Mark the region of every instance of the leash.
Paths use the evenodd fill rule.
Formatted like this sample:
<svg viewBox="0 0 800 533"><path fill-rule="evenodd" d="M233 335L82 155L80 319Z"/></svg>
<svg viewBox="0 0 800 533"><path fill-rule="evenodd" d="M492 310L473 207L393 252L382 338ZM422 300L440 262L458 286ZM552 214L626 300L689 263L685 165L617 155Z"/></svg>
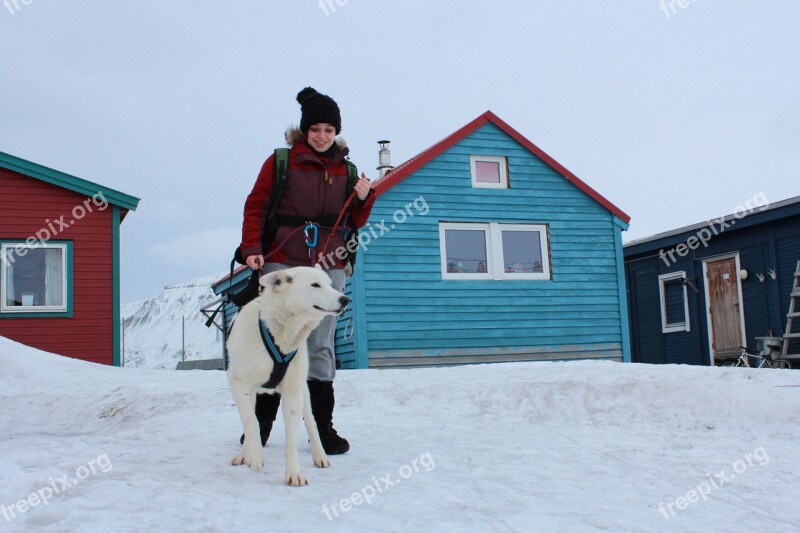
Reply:
<svg viewBox="0 0 800 533"><path fill-rule="evenodd" d="M291 236L301 229L306 229L302 226L298 226L298 227L291 231L272 252L264 255L264 264L266 264L268 258L275 254L284 246Z"/></svg>
<svg viewBox="0 0 800 533"><path fill-rule="evenodd" d="M292 230L273 251L263 256L265 265L269 258L278 252L294 234L301 230L305 231L306 245L309 246L309 255L312 265L317 266L320 258L324 258L328 247L333 236L340 226L343 218L353 200L357 195L355 188L346 200L329 234L322 247L321 253L316 253L316 246L318 242L318 232L319 228L328 229L327 227L311 222L304 226L299 226ZM313 229L313 240L308 234Z"/></svg>
<svg viewBox="0 0 800 533"><path fill-rule="evenodd" d="M258 282L260 275L260 269L251 269L251 275L248 284L248 289L255 290L256 296L260 295L262 288ZM276 249L268 254L264 255L264 264L266 264L268 258L275 254L284 246L290 237L304 227L300 226L291 231L276 248ZM238 273L241 269L234 270L236 259L234 258L231 262L230 266L229 283L233 281L234 272ZM209 327L216 314L216 311L209 319L206 324ZM242 307L246 301L242 303L237 303L234 298L234 302L238 307ZM240 268L251 268L245 264Z"/></svg>
<svg viewBox="0 0 800 533"><path fill-rule="evenodd" d="M325 257L325 254L332 238L335 233L339 228L341 222L351 203L357 194L355 187L344 204L342 209L322 248L321 252L317 255L317 259ZM315 267L319 264L318 260L314 261Z"/></svg>

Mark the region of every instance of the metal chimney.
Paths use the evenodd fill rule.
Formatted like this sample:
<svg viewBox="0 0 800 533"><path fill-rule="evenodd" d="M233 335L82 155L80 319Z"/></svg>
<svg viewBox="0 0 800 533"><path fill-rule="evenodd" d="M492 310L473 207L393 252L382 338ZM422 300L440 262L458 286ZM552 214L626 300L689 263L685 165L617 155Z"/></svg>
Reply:
<svg viewBox="0 0 800 533"><path fill-rule="evenodd" d="M391 164L390 159L390 152L388 148L390 141L386 140L377 141L380 147L379 154L379 166L376 168L379 172L379 177L383 177L387 173L394 168Z"/></svg>

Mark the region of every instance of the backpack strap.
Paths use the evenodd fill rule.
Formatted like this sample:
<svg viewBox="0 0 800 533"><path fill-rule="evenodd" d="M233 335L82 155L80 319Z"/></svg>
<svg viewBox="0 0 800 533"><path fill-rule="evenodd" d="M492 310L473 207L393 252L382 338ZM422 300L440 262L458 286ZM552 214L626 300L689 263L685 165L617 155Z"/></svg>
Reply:
<svg viewBox="0 0 800 533"><path fill-rule="evenodd" d="M356 184L359 178L358 173L357 167L353 162L346 158L344 161L347 169L347 179L346 198L349 198L352 194ZM343 226L349 227L349 216L346 216Z"/></svg>
<svg viewBox="0 0 800 533"><path fill-rule="evenodd" d="M273 201L266 216L262 222L262 227L261 236L263 253L266 253L267 249L277 230L278 226L276 213L281 201L287 186L290 151L288 148L279 148L274 150L274 161L275 167L274 172Z"/></svg>
<svg viewBox="0 0 800 533"><path fill-rule="evenodd" d="M358 171L356 165L348 159L344 159L347 169L347 197L351 194L358 180Z"/></svg>
<svg viewBox="0 0 800 533"><path fill-rule="evenodd" d="M275 160L275 180L274 199L266 220L272 220L276 215L277 210L285 191L288 180L289 152L289 148L278 148L274 150Z"/></svg>

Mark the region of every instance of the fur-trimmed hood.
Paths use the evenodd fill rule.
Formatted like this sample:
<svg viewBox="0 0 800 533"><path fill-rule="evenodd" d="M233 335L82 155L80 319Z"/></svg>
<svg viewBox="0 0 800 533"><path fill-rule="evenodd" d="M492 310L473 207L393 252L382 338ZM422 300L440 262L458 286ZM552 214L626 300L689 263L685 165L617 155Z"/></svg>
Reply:
<svg viewBox="0 0 800 533"><path fill-rule="evenodd" d="M300 128L296 126L290 126L285 133L285 138L288 146L292 147L296 142L304 140L305 137L302 132ZM347 143L343 137L337 136L335 139L335 143L340 150L347 147Z"/></svg>

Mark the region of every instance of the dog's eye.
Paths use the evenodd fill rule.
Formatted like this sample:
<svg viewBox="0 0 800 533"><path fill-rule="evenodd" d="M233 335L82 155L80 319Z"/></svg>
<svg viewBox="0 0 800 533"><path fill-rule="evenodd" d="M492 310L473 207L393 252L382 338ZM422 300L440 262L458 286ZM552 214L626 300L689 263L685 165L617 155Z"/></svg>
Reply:
<svg viewBox="0 0 800 533"><path fill-rule="evenodd" d="M315 282L310 285L315 288L321 288L321 285L319 283Z"/></svg>

